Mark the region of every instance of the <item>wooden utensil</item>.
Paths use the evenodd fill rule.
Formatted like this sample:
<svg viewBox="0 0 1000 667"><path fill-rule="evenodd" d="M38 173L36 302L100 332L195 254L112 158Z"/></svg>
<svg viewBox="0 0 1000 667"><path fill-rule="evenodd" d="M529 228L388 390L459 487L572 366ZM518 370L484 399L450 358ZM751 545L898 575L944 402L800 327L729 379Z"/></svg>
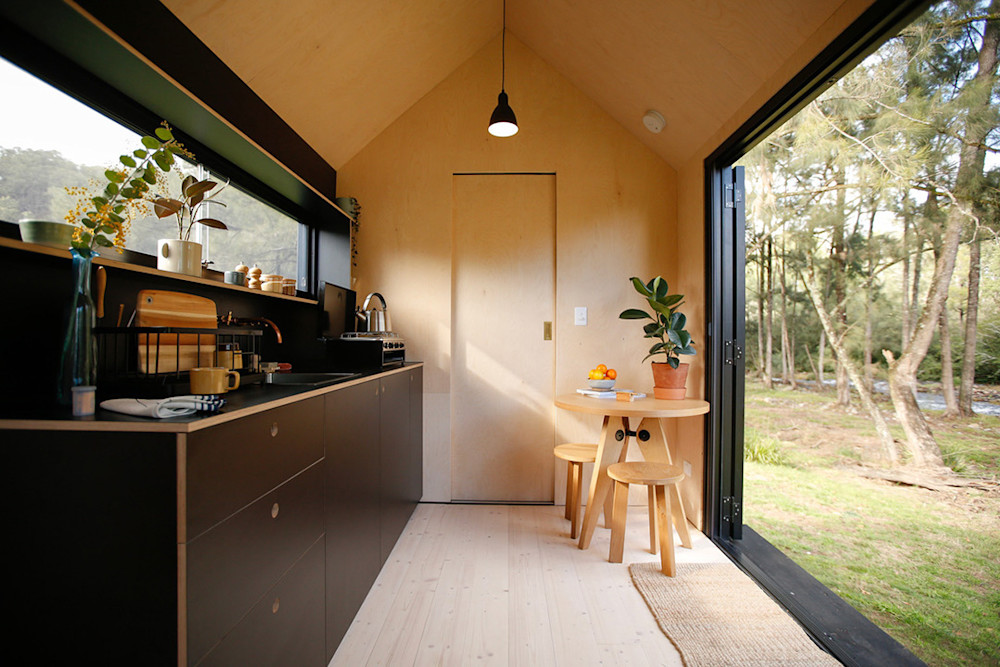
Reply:
<svg viewBox="0 0 1000 667"><path fill-rule="evenodd" d="M102 266L98 266L96 270L96 292L97 296L96 309L96 317L100 319L104 317L104 299L107 282L107 278L106 269Z"/></svg>

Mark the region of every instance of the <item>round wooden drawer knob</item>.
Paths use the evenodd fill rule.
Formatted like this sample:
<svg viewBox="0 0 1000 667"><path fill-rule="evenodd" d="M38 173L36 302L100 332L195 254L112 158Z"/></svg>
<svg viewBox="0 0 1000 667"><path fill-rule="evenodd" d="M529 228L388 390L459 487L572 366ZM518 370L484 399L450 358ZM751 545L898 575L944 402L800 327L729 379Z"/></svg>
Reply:
<svg viewBox="0 0 1000 667"><path fill-rule="evenodd" d="M272 506L271 511L271 515L273 519L277 518L277 517L279 513L279 505L276 501Z"/></svg>
<svg viewBox="0 0 1000 667"><path fill-rule="evenodd" d="M272 604L272 613L275 614L278 612L280 605L280 598L275 598L275 599Z"/></svg>
<svg viewBox="0 0 1000 667"><path fill-rule="evenodd" d="M277 422L273 422L270 429L270 433L272 437L276 437L278 433L278 424Z"/></svg>

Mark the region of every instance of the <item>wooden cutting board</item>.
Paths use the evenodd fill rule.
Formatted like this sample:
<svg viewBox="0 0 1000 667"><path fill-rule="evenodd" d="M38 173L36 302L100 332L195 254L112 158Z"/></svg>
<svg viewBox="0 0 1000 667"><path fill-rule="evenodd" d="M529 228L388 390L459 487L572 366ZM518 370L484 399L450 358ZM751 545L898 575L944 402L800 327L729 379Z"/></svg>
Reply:
<svg viewBox="0 0 1000 667"><path fill-rule="evenodd" d="M160 326L194 328L217 328L217 315L215 302L210 299L187 293L158 290L142 290L138 293L137 304L137 326L142 327Z"/></svg>
<svg viewBox="0 0 1000 667"><path fill-rule="evenodd" d="M214 335L189 334L140 334L138 342L139 370L144 373L169 373L188 370L194 367L215 365L216 340ZM215 302L210 299L187 293L158 290L143 290L138 293L136 313L137 327L172 327L214 329L218 328Z"/></svg>

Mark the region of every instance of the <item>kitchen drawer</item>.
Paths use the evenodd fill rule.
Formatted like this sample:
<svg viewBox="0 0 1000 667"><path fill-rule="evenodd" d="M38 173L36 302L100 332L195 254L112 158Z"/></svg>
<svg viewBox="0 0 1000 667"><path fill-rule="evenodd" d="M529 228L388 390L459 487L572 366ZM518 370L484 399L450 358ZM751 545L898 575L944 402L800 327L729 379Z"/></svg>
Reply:
<svg viewBox="0 0 1000 667"><path fill-rule="evenodd" d="M187 479L187 541L192 539L323 457L323 398L318 397L271 410L193 433L188 437L186 475Z"/></svg>
<svg viewBox="0 0 1000 667"><path fill-rule="evenodd" d="M236 665L271 666L324 667L324 588L323 584L324 540L315 542L294 566L250 611L247 615L198 665L228 667Z"/></svg>
<svg viewBox="0 0 1000 667"><path fill-rule="evenodd" d="M317 463L278 488L189 543L187 550L188 656L195 661L211 649L282 576L324 531L324 484L322 463ZM322 591L324 574L320 572L316 585Z"/></svg>

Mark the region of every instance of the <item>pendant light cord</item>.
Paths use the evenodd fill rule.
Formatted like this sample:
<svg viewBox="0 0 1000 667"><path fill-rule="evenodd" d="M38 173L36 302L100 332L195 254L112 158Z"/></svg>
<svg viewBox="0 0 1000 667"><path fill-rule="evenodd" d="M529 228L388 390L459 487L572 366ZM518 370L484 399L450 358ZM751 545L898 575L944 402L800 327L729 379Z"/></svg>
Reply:
<svg viewBox="0 0 1000 667"><path fill-rule="evenodd" d="M503 7L502 14L502 83L501 87L502 93L505 89L505 15L506 0L503 0L502 7Z"/></svg>

